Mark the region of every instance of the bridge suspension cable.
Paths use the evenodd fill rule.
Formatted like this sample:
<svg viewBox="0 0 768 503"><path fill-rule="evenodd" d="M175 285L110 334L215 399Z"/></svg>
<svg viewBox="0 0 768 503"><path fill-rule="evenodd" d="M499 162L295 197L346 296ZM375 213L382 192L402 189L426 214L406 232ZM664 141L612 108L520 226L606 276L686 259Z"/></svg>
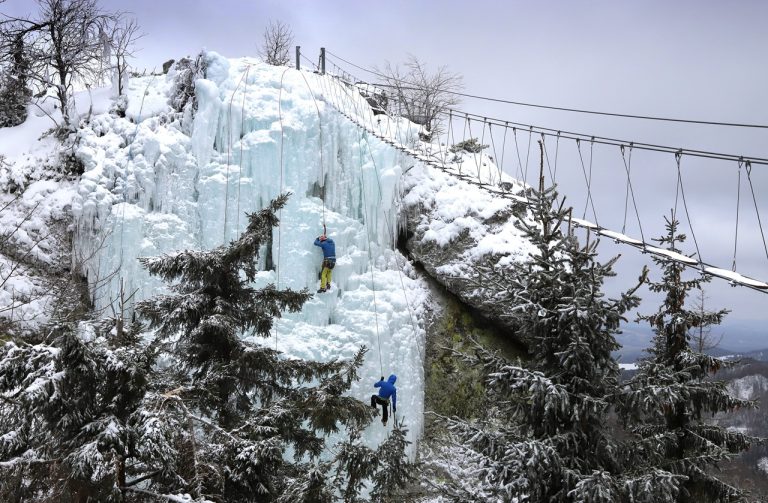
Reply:
<svg viewBox="0 0 768 503"><path fill-rule="evenodd" d="M528 107L596 115L648 120L681 123L731 127L768 129L768 125L743 123L738 123L675 118L606 112L528 103L504 99L483 96L447 90L446 94L481 100ZM326 50L326 54L330 55L338 60L363 71L384 79L388 82L395 82L406 86L383 83L376 83L375 86L398 88L406 90L418 89L418 87L406 87L410 86L418 86L415 83L389 76L377 71L353 63L330 51Z"/></svg>

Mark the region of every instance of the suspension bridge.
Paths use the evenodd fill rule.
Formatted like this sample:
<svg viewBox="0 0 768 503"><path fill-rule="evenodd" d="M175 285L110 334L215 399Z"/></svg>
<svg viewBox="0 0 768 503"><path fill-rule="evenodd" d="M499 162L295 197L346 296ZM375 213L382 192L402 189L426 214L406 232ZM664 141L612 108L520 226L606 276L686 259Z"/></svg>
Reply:
<svg viewBox="0 0 768 503"><path fill-rule="evenodd" d="M484 116L454 109L437 109L437 120L444 125L441 130L430 132L420 125L399 115L397 111L412 110L412 104L402 102L403 96L388 91L386 76L363 67L323 49L318 65L307 59L297 50L297 69L301 57L320 74L321 95L328 104L368 134L401 151L415 161L424 163L483 189L495 196L527 204L526 190L515 189L501 174L508 174L523 182L528 189L536 189L535 185L528 184L529 177L547 174L552 185L558 182L558 163L562 165L565 150L570 149L570 160L582 173L586 196L581 217L574 208L568 220L569 227L580 228L641 252L675 262L709 276L723 279L731 285L768 293L768 282L737 270L740 235L759 235L768 268L768 253L753 168L768 166L768 159L764 158L668 146L579 133ZM684 170L690 159L717 163L734 172L736 189L732 242L719 238L720 246L732 250L730 267L705 261L702 257L716 255L702 248L694 228L705 227L707 222L692 211L687 190L690 174ZM642 174L633 169L633 155L657 156L655 162L668 163L674 171L674 200L669 202L674 216L681 214L693 240L694 253L685 254L654 246L647 235L638 205L640 195L637 186ZM596 147L615 156L612 162L623 178L621 190L611 191L624 193L622 225L603 225L595 205L596 180L593 176ZM639 119L733 127L768 128L764 125L716 122L617 114L551 107L543 107L579 112L594 113ZM475 142L470 162L456 156L455 146ZM377 75L378 81L370 83L350 73L349 66ZM540 167L531 162L531 148L538 143L541 158ZM742 221L749 212L755 228L746 228ZM628 225L635 227L636 236L629 236ZM495 100L516 104L539 106L503 100ZM406 87L412 83L399 82Z"/></svg>

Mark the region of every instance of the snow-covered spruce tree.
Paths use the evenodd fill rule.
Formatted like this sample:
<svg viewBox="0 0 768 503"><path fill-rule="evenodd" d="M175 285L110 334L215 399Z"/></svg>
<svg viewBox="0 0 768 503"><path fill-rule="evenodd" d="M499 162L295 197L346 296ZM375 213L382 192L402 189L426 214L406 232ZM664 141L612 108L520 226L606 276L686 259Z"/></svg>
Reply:
<svg viewBox="0 0 768 503"><path fill-rule="evenodd" d="M11 340L0 347L0 500L40 502L141 501L160 499L191 501L336 501L343 480L369 478L375 491L381 479L395 489L410 479L397 466L409 467L400 434L394 433L363 465L347 462L341 455L324 461L317 458L325 446L324 434L347 428L354 439L371 419L371 408L346 395L364 358L364 348L350 361L320 363L289 359L268 348L238 339L248 329L260 335L268 334L273 319L284 309L298 309L308 293L276 290L273 285L254 290L250 281L256 273L257 251L277 223L275 212L287 201L284 195L258 214L250 215L247 231L229 246L205 252L187 252L145 261L152 270L166 278L179 278L173 293L143 302L140 307L156 328L154 339L135 325L95 322L55 326L38 341ZM346 501L358 501L358 493L350 493Z"/></svg>
<svg viewBox="0 0 768 503"><path fill-rule="evenodd" d="M0 501L63 501L67 502L120 501L122 497L120 487L125 485L125 461L136 455L136 437L135 424L140 404L145 392L152 359L151 352L137 344L138 339L124 336L117 348L114 332L98 330L98 326L82 324L78 326L66 324L53 326L41 343L33 344L17 341L7 342L0 350Z"/></svg>
<svg viewBox="0 0 768 503"><path fill-rule="evenodd" d="M728 310L708 311L686 308L686 300L691 290L698 289L709 277L684 278L684 266L679 262L654 256L653 260L662 269L662 276L658 282L648 281L649 290L665 295L656 313L639 316L639 320L649 322L655 334L649 356L640 362L637 374L627 383L622 392L620 412L626 423L637 436L644 448L635 450L635 465L648 464L685 479L675 501L682 502L726 502L743 500L744 492L721 481L708 469L740 452L747 450L754 438L707 423L705 419L719 412L728 412L745 407L754 407L753 403L732 397L727 391L724 382L708 380L708 376L718 371L725 363L719 359L691 350L689 333L691 329L719 324ZM666 235L655 240L668 250L679 253L678 244L685 241L686 236L678 231L678 223L673 213L666 221Z"/></svg>
<svg viewBox="0 0 768 503"><path fill-rule="evenodd" d="M282 195L260 212L248 216L248 225L241 237L226 246L207 251L187 251L141 261L150 272L171 283L172 293L138 303L138 309L156 331L156 342L172 363L165 375L164 388L149 399L156 407L144 416L146 441L177 460L177 472L172 474L155 461L154 467L164 469L144 488L156 493L185 492L195 497L229 501L285 501L281 495L304 493L291 501L331 501L335 485L328 473L336 473L336 477L355 477L355 471L368 470L365 476L374 477L389 465L389 457L365 466L319 460L326 445L324 435L346 429L353 436L372 419L371 408L347 394L363 361L365 347L350 361L317 362L286 358L277 351L242 339L242 333L268 337L274 320L283 310L298 311L310 296L307 291L277 290L273 284L257 290L252 284L256 274L259 248L267 242L277 221L276 213L286 202L289 195ZM178 463L182 449L186 450L186 464ZM147 453L147 465L158 456ZM397 452L401 458L405 456L404 446ZM356 492L346 499L356 501Z"/></svg>
<svg viewBox="0 0 768 503"><path fill-rule="evenodd" d="M489 392L498 404L485 422L473 424L454 418L445 420L458 441L453 451L454 458L466 458L473 483L454 479L440 488L456 500L492 501L568 502L572 501L607 502L625 501L641 492L634 487L639 480L654 480L654 473L638 474L634 479L626 477L621 445L610 436L607 420L612 398L617 390L618 366L610 353L619 347L614 337L625 312L640 303L634 292L642 282L616 299L606 299L602 291L603 280L611 274L615 258L602 265L596 259L596 241L583 246L563 230L567 213L552 187L529 197L534 222L520 221L520 227L536 249L527 263L505 276L508 291L498 299L519 328L516 334L529 348L530 359L526 365L511 363L479 346L467 359L485 367ZM638 497L634 501L652 501Z"/></svg>

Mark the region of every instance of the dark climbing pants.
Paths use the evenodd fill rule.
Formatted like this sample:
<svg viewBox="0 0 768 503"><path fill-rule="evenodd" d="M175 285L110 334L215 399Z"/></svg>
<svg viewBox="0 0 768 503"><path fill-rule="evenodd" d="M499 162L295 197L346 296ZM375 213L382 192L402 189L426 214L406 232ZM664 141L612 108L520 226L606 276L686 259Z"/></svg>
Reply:
<svg viewBox="0 0 768 503"><path fill-rule="evenodd" d="M388 419L389 400L382 398L377 395L371 395L371 406L375 408L377 404L381 405L383 410L382 422L386 423Z"/></svg>

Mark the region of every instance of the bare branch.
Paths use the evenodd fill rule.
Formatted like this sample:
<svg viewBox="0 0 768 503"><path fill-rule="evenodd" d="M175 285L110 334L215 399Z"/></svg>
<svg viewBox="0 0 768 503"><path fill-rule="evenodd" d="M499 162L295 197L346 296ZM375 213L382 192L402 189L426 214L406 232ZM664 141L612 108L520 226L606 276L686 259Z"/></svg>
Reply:
<svg viewBox="0 0 768 503"><path fill-rule="evenodd" d="M266 63L277 66L286 66L290 61L289 50L293 43L293 34L288 25L278 21L271 21L263 34L263 45L259 50L259 54Z"/></svg>
<svg viewBox="0 0 768 503"><path fill-rule="evenodd" d="M442 124L441 119L441 113L447 109L458 105L460 101L459 97L454 93L463 89L463 77L459 74L449 71L446 66L440 66L435 73L431 73L427 70L426 63L411 55L404 65L404 70L387 62L385 69L379 71L385 76L385 83L392 91L399 110L389 110L401 115L418 124L422 125L426 128L428 137L440 132Z"/></svg>

